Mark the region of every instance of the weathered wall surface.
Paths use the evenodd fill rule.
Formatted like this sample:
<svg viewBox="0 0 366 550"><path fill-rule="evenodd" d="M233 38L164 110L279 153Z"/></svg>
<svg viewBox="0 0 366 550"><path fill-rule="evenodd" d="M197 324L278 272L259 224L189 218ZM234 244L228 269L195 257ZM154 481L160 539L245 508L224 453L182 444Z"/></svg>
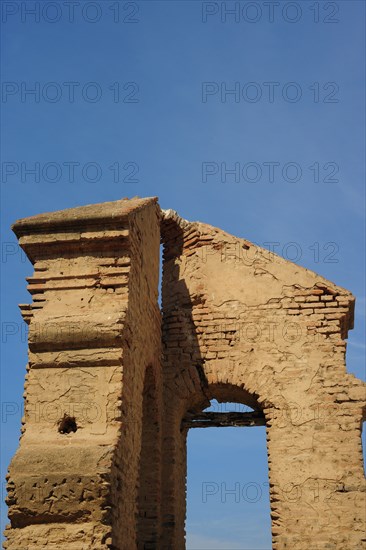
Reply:
<svg viewBox="0 0 366 550"><path fill-rule="evenodd" d="M8 494L10 522L5 547L11 550L34 550L39 548L145 550L183 550L185 546L186 436L185 417L201 411L214 399L244 403L264 413L266 418L274 550L359 550L365 547L366 491L361 444L361 419L366 407L365 384L345 372L346 333L352 328L354 299L350 293L314 273L206 224L185 222L173 211L161 212L155 199L130 199L42 215L16 222L15 231L35 270L28 287L33 297L32 306L20 306L29 327L29 360L25 389L25 418L20 446L10 466ZM164 250L162 303L163 323L157 303L158 293L160 226Z"/></svg>
<svg viewBox="0 0 366 550"><path fill-rule="evenodd" d="M155 204L150 209L144 208L134 215L130 225L131 265L129 277L127 314L125 320L124 339L122 343L123 367L122 418L121 432L114 456L111 478L111 484L113 508L112 522L113 534L113 547L123 550L155 548L159 536L160 480L161 394L161 316L158 303L160 229L160 211Z"/></svg>
<svg viewBox="0 0 366 550"><path fill-rule="evenodd" d="M29 323L29 361L25 389L25 418L20 447L11 464L9 484L9 512L12 528L8 533L6 548L20 550L48 547L71 549L134 548L136 535L136 502L138 486L142 422L142 399L146 366L157 372L160 359L160 314L157 304L160 232L160 215L155 200L132 200L81 208L54 214L37 216L17 223L15 229L21 245L34 264L34 275L29 281L29 290L33 297L32 306L22 306L23 314ZM77 431L67 434L59 432L57 423L65 414L76 419Z"/></svg>
<svg viewBox="0 0 366 550"><path fill-rule="evenodd" d="M185 432L180 426L185 414L204 409L212 398L224 401L238 401L265 412L267 423L267 440L270 477L273 547L277 550L359 549L365 547L365 515L366 505L361 440L362 409L365 405L365 384L345 372L345 354L347 330L352 327L354 299L351 294L317 275L253 245L205 224L185 222L172 211L165 211L163 225L164 247L163 318L165 413L166 455L171 454L175 462L166 461L164 504L166 520L174 518L164 532L164 548L184 548L186 452Z"/></svg>

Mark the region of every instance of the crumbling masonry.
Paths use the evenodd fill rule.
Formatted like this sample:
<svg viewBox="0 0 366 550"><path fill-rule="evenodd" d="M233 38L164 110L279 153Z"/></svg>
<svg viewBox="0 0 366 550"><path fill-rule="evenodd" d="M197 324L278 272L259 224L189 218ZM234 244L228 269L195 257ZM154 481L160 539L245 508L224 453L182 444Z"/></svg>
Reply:
<svg viewBox="0 0 366 550"><path fill-rule="evenodd" d="M360 550L365 548L366 491L361 444L361 427L365 412L365 384L345 371L346 337L353 324L354 298L348 291L303 268L209 225L182 220L173 210L161 211L155 198L134 198L39 215L18 221L13 227L22 247L34 266L34 274L28 281L33 304L20 306L24 320L29 324L29 358L25 387L25 411L20 446L10 465L8 480L9 523L5 548L12 550L104 550L181 550L185 549L186 435L212 399L247 404L255 410L236 422L244 424L266 424L269 470L273 550ZM160 242L163 246L162 311L158 305Z"/></svg>

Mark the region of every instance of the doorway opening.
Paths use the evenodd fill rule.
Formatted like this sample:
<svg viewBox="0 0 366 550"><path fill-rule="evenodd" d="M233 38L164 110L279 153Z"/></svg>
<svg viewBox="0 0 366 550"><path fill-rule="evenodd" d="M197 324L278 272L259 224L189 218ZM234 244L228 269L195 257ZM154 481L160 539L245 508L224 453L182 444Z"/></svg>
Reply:
<svg viewBox="0 0 366 550"><path fill-rule="evenodd" d="M230 549L251 550L268 550L272 547L266 431L265 425L257 419L256 412L248 406L237 402L228 402L220 403L213 398L209 407L196 417L201 424L188 431L187 450L187 495L186 546L187 550L226 550ZM213 413L206 417L208 422L212 422L211 426L201 427L206 413ZM234 422L237 417L239 422L233 427L229 423L230 417ZM226 428L213 427L215 423L224 426L227 418ZM252 424L248 424L245 419L254 419Z"/></svg>

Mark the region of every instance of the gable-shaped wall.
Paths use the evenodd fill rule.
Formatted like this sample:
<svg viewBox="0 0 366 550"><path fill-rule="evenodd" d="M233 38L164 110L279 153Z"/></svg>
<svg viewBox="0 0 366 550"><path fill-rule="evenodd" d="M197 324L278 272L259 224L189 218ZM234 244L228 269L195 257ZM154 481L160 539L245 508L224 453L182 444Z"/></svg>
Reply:
<svg viewBox="0 0 366 550"><path fill-rule="evenodd" d="M210 399L242 402L264 412L267 423L267 442L269 463L273 548L279 550L357 549L365 546L365 515L366 505L361 440L362 411L365 404L365 385L345 371L346 336L353 323L354 298L349 292L332 284L316 274L293 264L252 244L205 224L185 222L174 211L165 211L163 225L164 252L163 307L164 379L167 443L175 461L166 460L165 515L176 519L165 532L165 548L184 549L186 430L181 428L184 416L207 407Z"/></svg>

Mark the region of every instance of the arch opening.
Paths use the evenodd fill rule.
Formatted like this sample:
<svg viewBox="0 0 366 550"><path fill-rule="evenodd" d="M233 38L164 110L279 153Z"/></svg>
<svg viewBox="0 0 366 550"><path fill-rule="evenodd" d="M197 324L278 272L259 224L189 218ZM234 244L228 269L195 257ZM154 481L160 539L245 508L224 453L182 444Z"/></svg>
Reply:
<svg viewBox="0 0 366 550"><path fill-rule="evenodd" d="M233 548L267 550L272 546L268 466L265 425L252 427L232 426L228 425L222 430L217 427L188 429L187 446L187 485L186 550L208 549L212 550ZM203 408L202 413L212 413L220 415L261 413L258 405L253 398L249 399L251 405L238 401L223 400L224 388Z"/></svg>

